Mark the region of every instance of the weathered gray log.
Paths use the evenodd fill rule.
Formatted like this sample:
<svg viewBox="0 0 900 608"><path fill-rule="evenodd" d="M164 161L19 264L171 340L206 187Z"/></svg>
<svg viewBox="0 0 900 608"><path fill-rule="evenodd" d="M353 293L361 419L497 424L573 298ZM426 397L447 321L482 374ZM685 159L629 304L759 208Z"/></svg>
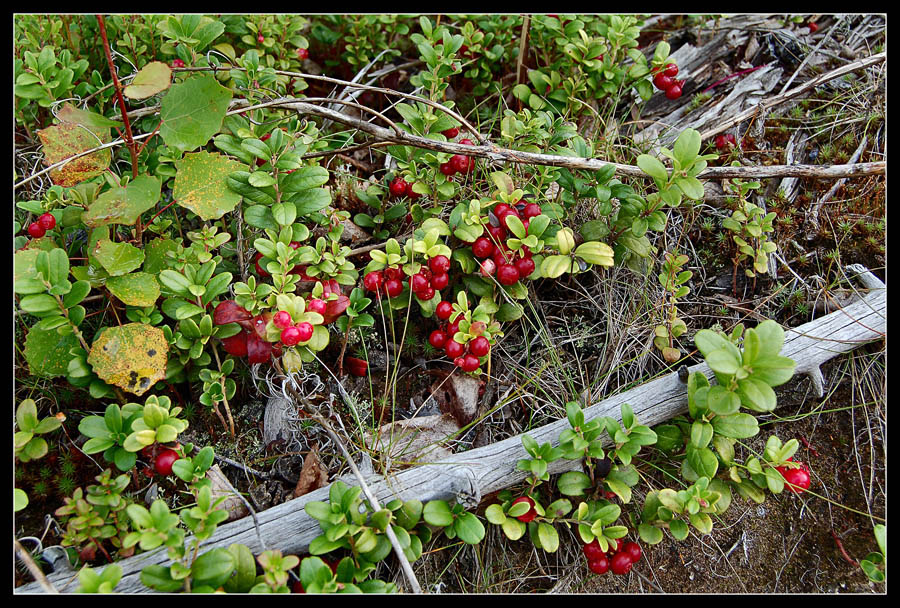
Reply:
<svg viewBox="0 0 900 608"><path fill-rule="evenodd" d="M515 469L517 460L527 457L519 435L491 445L458 454L434 463L401 471L386 478L374 475L366 480L380 501L396 498L426 501L435 499L454 500L469 507L479 504L483 496L524 481L525 473ZM834 357L886 336L886 290L881 282L859 265L847 266L848 277L856 276L869 293L853 304L799 327L787 329L782 354L797 361L796 374L807 374L812 380L816 393L822 395L823 381L820 366ZM620 419L620 405L629 402L640 422L651 426L662 423L687 410L685 386L673 372L586 408L585 413L588 419L605 416ZM327 501L329 487L325 487L257 514L259 529L267 547L280 549L284 554L301 554L307 551L310 542L321 533L318 522L307 515L302 507L310 501ZM202 550L238 543L246 544L255 555L263 550L251 517L222 525L211 538L202 544ZM118 561L124 573L116 591L124 593L148 593L153 591L140 584L140 569L148 565L169 563L165 551L157 550ZM563 419L532 430L528 434L540 443L548 442L557 443L560 432L569 426L567 420ZM47 579L61 592L74 592L78 581L70 575L50 574ZM560 460L550 464L549 473L558 474L580 466L574 461ZM39 593L42 589L36 582L16 589L17 593ZM712 372L704 363L690 367L690 371L699 371L712 378Z"/></svg>

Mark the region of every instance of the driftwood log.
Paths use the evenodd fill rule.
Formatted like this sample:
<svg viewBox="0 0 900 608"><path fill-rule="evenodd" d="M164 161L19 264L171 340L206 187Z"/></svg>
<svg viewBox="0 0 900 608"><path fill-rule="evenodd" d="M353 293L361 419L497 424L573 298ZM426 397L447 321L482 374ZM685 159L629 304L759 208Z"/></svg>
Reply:
<svg viewBox="0 0 900 608"><path fill-rule="evenodd" d="M516 460L527 457L519 435L488 446L457 454L433 463L401 471L386 478L373 474L365 481L380 500L387 501L393 498L427 500L440 499L460 502L470 508L479 504L484 496L524 481L525 473L515 469ZM861 345L886 338L886 290L884 284L862 266L852 265L846 268L849 277L858 279L863 288L857 301L825 316L795 328L788 328L782 353L797 361L796 375L807 374L818 397L825 391L820 365ZM303 508L307 502L327 500L330 485L257 514L258 531L250 517L223 525L202 546L202 551L237 543L246 544L255 555L266 547L279 549L286 554L301 554L306 552L311 541L321 533L318 522L306 514ZM585 411L587 419L609 416L619 419L621 403L629 403L642 423L652 426L662 423L687 410L686 387L673 372L588 407ZM169 561L164 550L156 550L119 561L124 573L116 591L123 593L153 593L139 581L140 569L151 564L165 564ZM536 441L557 443L560 432L569 426L563 419L528 432ZM50 574L47 579L61 592L74 592L78 585L76 576L71 572ZM575 461L560 460L549 465L550 474L558 474L578 467ZM17 588L16 593L40 593L43 589L37 582ZM712 372L704 363L690 367L712 378Z"/></svg>

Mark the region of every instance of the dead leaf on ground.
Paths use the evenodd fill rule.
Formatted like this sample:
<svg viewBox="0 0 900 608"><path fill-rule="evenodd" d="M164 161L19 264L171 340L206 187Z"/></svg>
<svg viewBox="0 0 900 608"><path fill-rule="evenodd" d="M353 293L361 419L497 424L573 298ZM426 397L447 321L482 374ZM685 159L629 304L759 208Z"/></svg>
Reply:
<svg viewBox="0 0 900 608"><path fill-rule="evenodd" d="M482 386L482 381L472 376L452 373L448 376L439 378L431 387L432 394L442 413L451 415L460 427L467 425L474 419L477 413L480 390Z"/></svg>
<svg viewBox="0 0 900 608"><path fill-rule="evenodd" d="M318 452L318 444L314 444L304 459L303 465L299 479L293 492L293 497L296 498L322 487L328 484L328 472L325 466L321 463Z"/></svg>
<svg viewBox="0 0 900 608"><path fill-rule="evenodd" d="M225 481L225 477L218 465L213 464L207 472L206 476L211 482L211 489L213 501L223 496L227 497L220 506L228 511L229 516L227 521L231 521L245 517L249 512L244 502L237 496L229 485Z"/></svg>

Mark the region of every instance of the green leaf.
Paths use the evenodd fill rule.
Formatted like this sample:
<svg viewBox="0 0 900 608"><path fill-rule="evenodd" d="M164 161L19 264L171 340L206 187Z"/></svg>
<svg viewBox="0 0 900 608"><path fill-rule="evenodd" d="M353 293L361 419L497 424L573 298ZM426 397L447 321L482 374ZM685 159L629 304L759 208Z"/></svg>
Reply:
<svg viewBox="0 0 900 608"><path fill-rule="evenodd" d="M739 380L737 393L743 405L752 410L759 412L769 412L774 410L777 404L777 398L772 388L766 383L753 377L747 379Z"/></svg>
<svg viewBox="0 0 900 608"><path fill-rule="evenodd" d="M148 98L169 88L172 78L172 69L165 63L157 61L153 61L145 65L135 76L129 85L122 90L123 94L130 99L135 99L139 100Z"/></svg>
<svg viewBox="0 0 900 608"><path fill-rule="evenodd" d="M647 154L640 154L637 159L637 165L642 171L654 179L664 183L668 180L668 175L665 167L661 161Z"/></svg>
<svg viewBox="0 0 900 608"><path fill-rule="evenodd" d="M93 251L93 255L103 268L112 276L118 276L126 274L138 268L144 260L144 251L128 243L120 242L113 242L107 239L100 239Z"/></svg>
<svg viewBox="0 0 900 608"><path fill-rule="evenodd" d="M229 188L227 178L230 173L243 170L246 166L221 154L201 151L193 154L185 154L183 159L175 163L177 172L173 188L173 196L177 204L194 212L203 220L217 219L235 208L242 196Z"/></svg>
<svg viewBox="0 0 900 608"><path fill-rule="evenodd" d="M717 416L712 420L712 424L716 432L726 437L741 439L752 437L759 433L759 428L757 420L751 415L743 413L738 413L727 416Z"/></svg>
<svg viewBox="0 0 900 608"><path fill-rule="evenodd" d="M114 277L107 280L106 286L112 294L128 305L145 307L153 306L160 295L160 288L155 276L144 272L136 272Z"/></svg>
<svg viewBox="0 0 900 608"><path fill-rule="evenodd" d="M475 514L467 511L465 511L458 516L455 522L455 529L458 537L464 542L471 545L477 544L484 538L485 530L483 525Z"/></svg>
<svg viewBox="0 0 900 608"><path fill-rule="evenodd" d="M561 494L569 496L581 496L585 494L584 490L592 486L591 480L585 473L578 471L572 471L561 474L557 482L557 486Z"/></svg>
<svg viewBox="0 0 900 608"><path fill-rule="evenodd" d="M559 539L558 534L553 526L547 523L539 522L537 528L537 533L540 540L541 547L546 551L551 553L556 552L559 546Z"/></svg>
<svg viewBox="0 0 900 608"><path fill-rule="evenodd" d="M679 162L682 168L686 168L695 161L700 149L701 141L699 132L693 129L687 129L680 134L675 143L673 152L675 157Z"/></svg>
<svg viewBox="0 0 900 608"><path fill-rule="evenodd" d="M714 372L722 374L731 375L735 374L741 365L741 361L736 359L732 351L726 348L713 350L713 351L705 355L705 361Z"/></svg>
<svg viewBox="0 0 900 608"><path fill-rule="evenodd" d="M761 355L752 368L752 372L751 377L767 384L772 387L778 386L790 380L793 376L796 365L795 361L787 357L767 355L764 359Z"/></svg>
<svg viewBox="0 0 900 608"><path fill-rule="evenodd" d="M158 178L142 175L129 182L125 188L117 187L102 193L81 216L82 221L90 228L111 224L134 225L141 214L154 206L160 198L161 190L161 182Z"/></svg>
<svg viewBox="0 0 900 608"><path fill-rule="evenodd" d="M689 533L689 529L687 525L683 521L675 519L669 522L669 530L673 537L677 540L683 540L687 537Z"/></svg>
<svg viewBox="0 0 900 608"><path fill-rule="evenodd" d="M325 185L329 179L329 173L326 168L319 166L305 166L284 177L280 185L282 192L299 192Z"/></svg>
<svg viewBox="0 0 900 608"><path fill-rule="evenodd" d="M662 541L663 537L663 533L661 529L647 523L641 523L638 527L639 534L642 541L650 545L655 545Z"/></svg>
<svg viewBox="0 0 900 608"><path fill-rule="evenodd" d="M711 478L714 477L718 469L718 460L713 452L708 447L698 448L692 444L688 444L686 450L687 460L691 467L698 475Z"/></svg>
<svg viewBox="0 0 900 608"><path fill-rule="evenodd" d="M734 392L729 390L722 386L717 385L709 388L706 402L710 410L716 414L722 416L726 416L738 412L741 401L739 396Z"/></svg>
<svg viewBox="0 0 900 608"><path fill-rule="evenodd" d="M231 90L221 85L213 74L196 74L179 84L173 85L161 102L160 118L162 122L159 133L167 145L182 152L190 151L206 144L221 128L232 94Z"/></svg>
<svg viewBox="0 0 900 608"><path fill-rule="evenodd" d="M436 526L445 527L453 524L453 517L451 513L450 508L446 501L440 500L433 500L426 503L423 512L423 517L428 524Z"/></svg>
<svg viewBox="0 0 900 608"><path fill-rule="evenodd" d="M231 575L235 568L235 564L233 556L227 549L221 548L215 548L201 555L194 560L191 566L191 573L194 581L201 584L207 584L214 588L221 586Z"/></svg>
<svg viewBox="0 0 900 608"><path fill-rule="evenodd" d="M69 352L72 348L78 345L78 341L74 334L61 335L55 330L43 330L36 328L31 328L26 336L25 349L25 357L28 364L30 373L35 376L49 378L67 375L69 362L72 358Z"/></svg>

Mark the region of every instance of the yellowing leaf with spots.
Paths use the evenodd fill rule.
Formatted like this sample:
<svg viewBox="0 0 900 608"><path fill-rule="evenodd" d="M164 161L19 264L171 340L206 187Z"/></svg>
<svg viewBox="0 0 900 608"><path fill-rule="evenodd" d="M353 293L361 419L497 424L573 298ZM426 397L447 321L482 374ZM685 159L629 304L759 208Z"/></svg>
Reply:
<svg viewBox="0 0 900 608"><path fill-rule="evenodd" d="M37 132L41 140L45 157L45 164L49 166L76 155L93 149L109 141L109 129L91 129L79 124L63 123L56 126L50 126ZM50 171L50 177L54 184L66 187L71 187L100 174L109 167L111 156L110 149L104 149L78 158Z"/></svg>
<svg viewBox="0 0 900 608"><path fill-rule="evenodd" d="M158 381L164 379L167 362L168 343L162 330L156 327L140 323L131 323L118 327L111 327L104 330L93 344L88 357L88 362L99 377L106 382L138 396L142 395Z"/></svg>
<svg viewBox="0 0 900 608"><path fill-rule="evenodd" d="M106 281L106 287L115 296L127 305L144 307L154 305L160 294L160 287L154 275L144 272L135 272L110 278Z"/></svg>
<svg viewBox="0 0 900 608"><path fill-rule="evenodd" d="M173 189L174 200L180 205L194 212L203 220L217 219L234 209L242 197L227 186L227 178L230 173L247 168L243 164L220 154L202 151L197 153L187 153L182 160L175 163L177 171Z"/></svg>

